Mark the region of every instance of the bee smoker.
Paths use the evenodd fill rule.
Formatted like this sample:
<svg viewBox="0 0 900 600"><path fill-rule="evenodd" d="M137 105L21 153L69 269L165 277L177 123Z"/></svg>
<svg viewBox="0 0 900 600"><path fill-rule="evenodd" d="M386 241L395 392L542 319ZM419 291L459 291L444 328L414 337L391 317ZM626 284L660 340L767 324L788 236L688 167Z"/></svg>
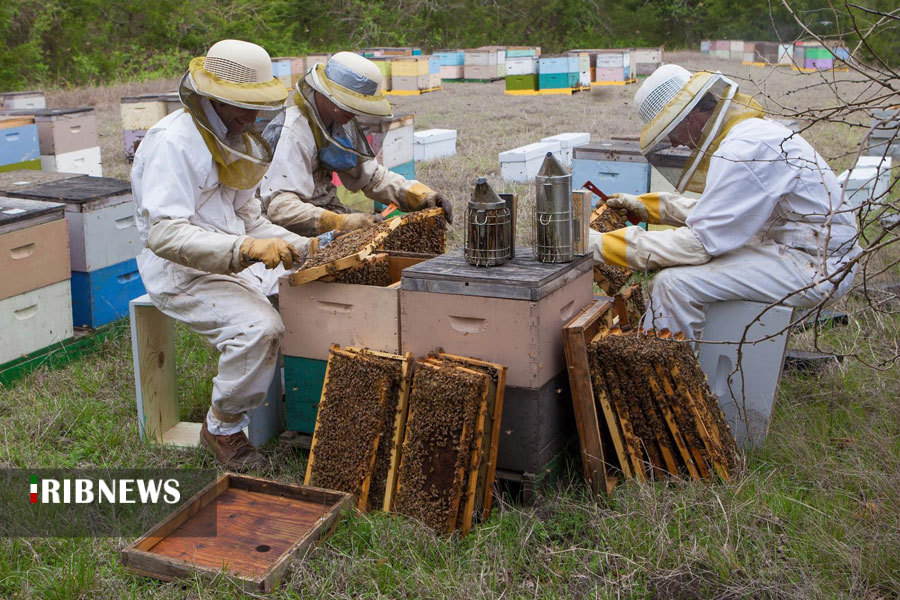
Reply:
<svg viewBox="0 0 900 600"><path fill-rule="evenodd" d="M535 179L536 196L534 220L535 240L534 253L538 261L546 263L562 263L574 260L574 236L572 206L572 176L552 153L548 152Z"/></svg>
<svg viewBox="0 0 900 600"><path fill-rule="evenodd" d="M471 198L467 204L466 225L465 258L471 264L477 266L494 266L504 264L510 257L511 214L506 202L496 194L484 178L479 178Z"/></svg>

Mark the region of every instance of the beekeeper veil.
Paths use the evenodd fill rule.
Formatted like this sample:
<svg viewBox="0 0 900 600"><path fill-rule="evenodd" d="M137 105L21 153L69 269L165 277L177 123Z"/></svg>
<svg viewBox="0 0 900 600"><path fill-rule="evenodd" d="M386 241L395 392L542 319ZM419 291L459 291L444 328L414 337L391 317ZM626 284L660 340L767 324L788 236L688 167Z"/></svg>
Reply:
<svg viewBox="0 0 900 600"><path fill-rule="evenodd" d="M391 116L391 106L381 90L382 74L375 64L363 57L349 52L339 52L330 58L326 64L315 64L297 84L295 102L311 124L316 140L320 161L328 167L339 171L354 168L359 162L374 159L374 152L356 118L351 119L344 125L334 122L329 127L324 125L316 107L314 94L318 92L338 107L357 116L376 118L387 118Z"/></svg>
<svg viewBox="0 0 900 600"><path fill-rule="evenodd" d="M190 113L216 164L220 182L229 187L240 189L252 189L260 181L272 159L272 151L268 143L254 130L231 135L211 104L210 99L249 110L276 111L282 109L288 94L287 90L273 75L271 60L267 52L259 45L237 40L223 40L213 45L205 57L194 57L179 85L179 96L186 110Z"/></svg>
<svg viewBox="0 0 900 600"><path fill-rule="evenodd" d="M705 187L710 158L731 128L747 118L761 118L765 112L751 96L738 92L738 85L719 73L701 72L693 74L678 65L663 65L647 78L635 95L639 116L644 124L640 138L641 151L680 192L702 193ZM668 136L707 95L714 99L715 106L701 133L699 141L680 171L664 167L667 163L665 150L669 148Z"/></svg>

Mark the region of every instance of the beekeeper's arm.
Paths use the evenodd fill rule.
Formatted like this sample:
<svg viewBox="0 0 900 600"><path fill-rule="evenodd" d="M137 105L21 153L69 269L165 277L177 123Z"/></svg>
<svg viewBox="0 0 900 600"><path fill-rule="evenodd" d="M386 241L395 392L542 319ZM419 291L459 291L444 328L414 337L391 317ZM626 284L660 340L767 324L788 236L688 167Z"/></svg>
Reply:
<svg viewBox="0 0 900 600"><path fill-rule="evenodd" d="M626 209L633 222L642 221L651 224L657 224L677 226L683 225L699 199L686 197L674 193L662 192L655 192L638 195L620 193L610 195L607 203L609 207Z"/></svg>
<svg viewBox="0 0 900 600"><path fill-rule="evenodd" d="M260 201L258 197L250 196L243 204L236 208L236 214L244 222L247 235L256 238L276 238L286 241L297 249L301 256L307 256L311 238L298 235L289 231L283 227L274 224L262 214Z"/></svg>
<svg viewBox="0 0 900 600"><path fill-rule="evenodd" d="M251 262L270 258L273 252L278 255L280 263L286 251L289 264L294 257L290 250L273 241L256 239L246 235L234 235L206 230L189 222L189 218L195 214L197 191L204 188L212 165L200 157L191 156L185 147L164 138L147 157L143 175L141 195L143 211L151 224L147 244L149 249L161 257L185 266L212 273L232 273L240 270Z"/></svg>
<svg viewBox="0 0 900 600"><path fill-rule="evenodd" d="M401 210L407 212L420 210L437 206L442 207L448 222L452 222L452 207L449 199L416 180L409 180L379 164L373 159L362 162L352 169L339 172L342 184L352 191L363 191L366 196L383 204L396 203Z"/></svg>
<svg viewBox="0 0 900 600"><path fill-rule="evenodd" d="M314 160L317 150L315 140L305 120L292 118L288 126L282 129L272 162L260 185L260 194L267 218L274 224L291 229L309 237L334 230L352 230L375 222L375 216L360 213L338 214L308 202L317 193L313 172Z"/></svg>
<svg viewBox="0 0 900 600"><path fill-rule="evenodd" d="M741 247L751 240L769 218L779 197L789 191L791 184L790 171L768 149L750 141L739 140L729 144L723 143L711 160L704 193L686 219L684 226L664 231L645 231L639 227L629 227L606 233L591 232L589 242L595 260L609 264L637 269L652 269L677 265L703 264L711 258Z"/></svg>

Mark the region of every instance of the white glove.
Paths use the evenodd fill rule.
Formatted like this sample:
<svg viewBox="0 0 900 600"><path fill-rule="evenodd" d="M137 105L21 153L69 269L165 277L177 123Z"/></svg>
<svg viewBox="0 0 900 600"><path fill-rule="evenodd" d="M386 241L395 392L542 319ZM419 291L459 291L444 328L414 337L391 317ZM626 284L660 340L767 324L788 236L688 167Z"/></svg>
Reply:
<svg viewBox="0 0 900 600"><path fill-rule="evenodd" d="M621 209L625 209L629 214L629 220L633 222L649 222L649 213L647 208L641 201L638 196L622 193L610 194L606 203L610 208Z"/></svg>

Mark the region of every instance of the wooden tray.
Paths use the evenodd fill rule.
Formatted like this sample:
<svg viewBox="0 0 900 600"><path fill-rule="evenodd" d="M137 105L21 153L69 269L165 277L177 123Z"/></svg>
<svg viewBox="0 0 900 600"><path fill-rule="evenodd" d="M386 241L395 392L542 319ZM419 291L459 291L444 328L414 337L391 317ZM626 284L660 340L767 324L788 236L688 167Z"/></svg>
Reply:
<svg viewBox="0 0 900 600"><path fill-rule="evenodd" d="M226 472L198 493L180 508L122 551L122 561L126 569L139 574L166 580L190 577L197 573L206 578L218 577L224 573L242 583L246 590L268 592L277 585L290 559L305 552L314 542L330 533L343 510L352 506L352 496L346 493L300 485L283 483Z"/></svg>

